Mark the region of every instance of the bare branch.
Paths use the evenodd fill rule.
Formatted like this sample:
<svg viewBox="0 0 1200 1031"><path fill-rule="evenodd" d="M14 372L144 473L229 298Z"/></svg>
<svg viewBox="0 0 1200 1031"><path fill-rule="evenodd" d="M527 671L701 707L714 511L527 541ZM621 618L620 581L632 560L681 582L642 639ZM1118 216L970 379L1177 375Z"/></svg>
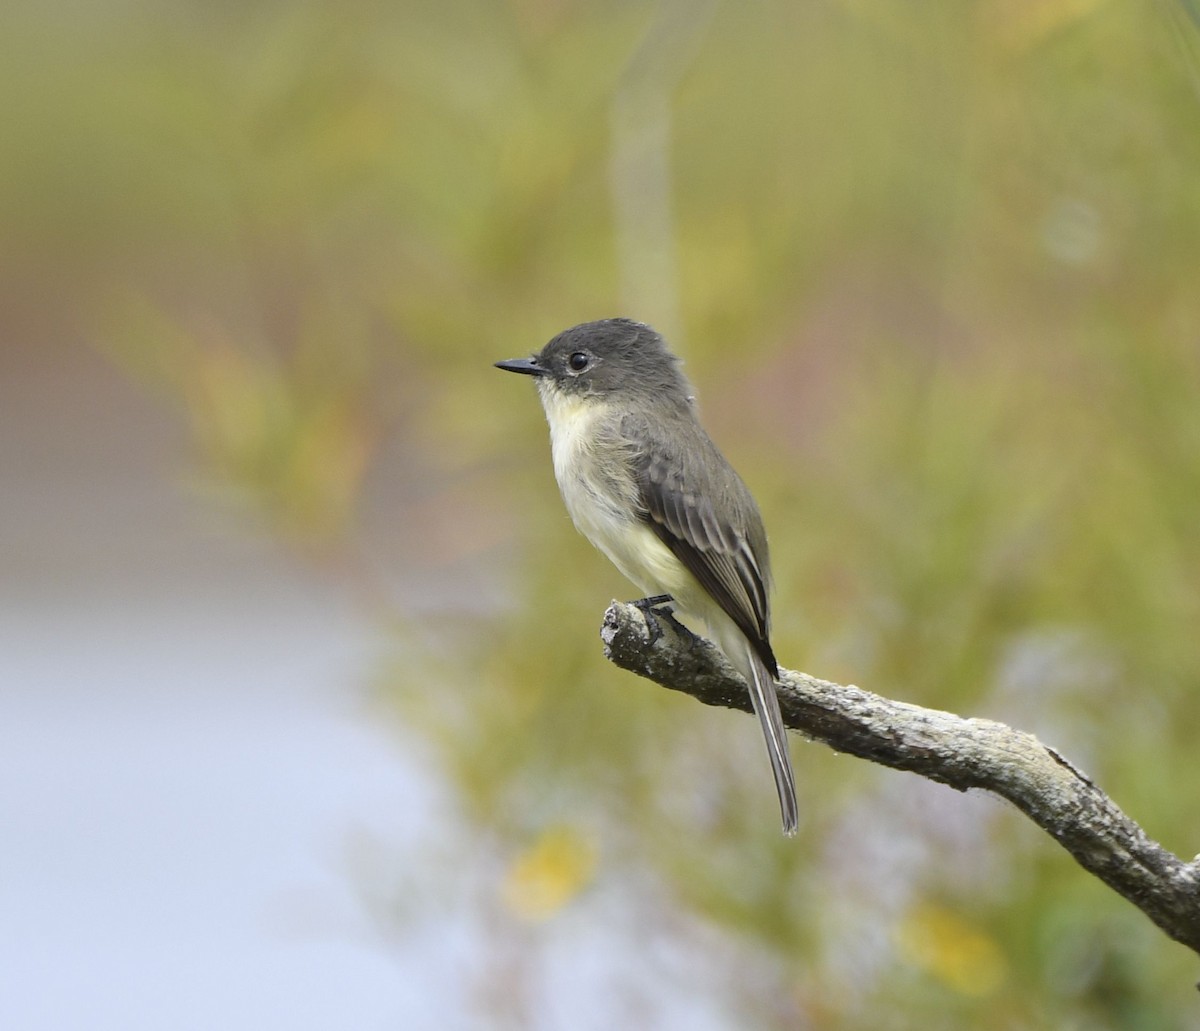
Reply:
<svg viewBox="0 0 1200 1031"><path fill-rule="evenodd" d="M782 668L778 695L785 725L835 749L892 768L910 771L962 791L978 787L1008 800L1062 845L1079 864L1138 907L1167 935L1200 954L1200 857L1187 864L1154 841L1076 766L1032 735L992 720L972 719L888 699L852 686L841 686ZM614 602L606 612L602 633L607 657L616 665L708 704L751 711L745 684L715 647L668 620L648 621L638 606Z"/></svg>

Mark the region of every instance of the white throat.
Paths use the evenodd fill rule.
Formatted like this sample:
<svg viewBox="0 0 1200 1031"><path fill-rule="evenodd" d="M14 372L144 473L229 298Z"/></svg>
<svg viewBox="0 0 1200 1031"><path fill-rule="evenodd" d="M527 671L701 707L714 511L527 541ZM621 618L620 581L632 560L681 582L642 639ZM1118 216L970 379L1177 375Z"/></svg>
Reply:
<svg viewBox="0 0 1200 1031"><path fill-rule="evenodd" d="M549 425L555 474L566 508L577 529L612 562L623 574L647 594L673 594L685 610L699 587L679 561L636 514L640 507L629 442L622 440L614 407L600 399L572 397L548 383L539 383L539 390Z"/></svg>

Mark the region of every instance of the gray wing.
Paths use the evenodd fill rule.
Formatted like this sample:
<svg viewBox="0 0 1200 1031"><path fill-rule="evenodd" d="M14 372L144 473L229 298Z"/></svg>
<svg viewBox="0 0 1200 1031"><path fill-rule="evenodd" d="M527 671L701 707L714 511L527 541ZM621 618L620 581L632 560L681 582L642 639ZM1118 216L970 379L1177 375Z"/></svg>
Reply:
<svg viewBox="0 0 1200 1031"><path fill-rule="evenodd" d="M665 431L645 424L626 426L626 438L645 443L634 457L634 473L646 522L743 632L774 678L779 670L769 642L769 568L766 538L757 506L745 485L699 424L690 415Z"/></svg>

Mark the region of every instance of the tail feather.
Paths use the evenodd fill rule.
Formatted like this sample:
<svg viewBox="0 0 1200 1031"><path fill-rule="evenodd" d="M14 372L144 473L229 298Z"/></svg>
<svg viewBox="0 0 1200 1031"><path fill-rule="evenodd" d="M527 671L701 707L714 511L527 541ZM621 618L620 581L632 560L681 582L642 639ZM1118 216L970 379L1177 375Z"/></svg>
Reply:
<svg viewBox="0 0 1200 1031"><path fill-rule="evenodd" d="M776 694L776 677L756 648L732 619L714 606L703 613L710 633L720 649L747 682L753 709L759 719L766 743L778 794L784 834L790 837L798 830L798 803L785 730Z"/></svg>
<svg viewBox="0 0 1200 1031"><path fill-rule="evenodd" d="M786 735L775 690L776 679L752 647L746 641L744 662L749 668L749 675L743 674L749 686L752 704L763 730L778 792L784 834L790 837L796 833L798 826L798 807L795 784Z"/></svg>

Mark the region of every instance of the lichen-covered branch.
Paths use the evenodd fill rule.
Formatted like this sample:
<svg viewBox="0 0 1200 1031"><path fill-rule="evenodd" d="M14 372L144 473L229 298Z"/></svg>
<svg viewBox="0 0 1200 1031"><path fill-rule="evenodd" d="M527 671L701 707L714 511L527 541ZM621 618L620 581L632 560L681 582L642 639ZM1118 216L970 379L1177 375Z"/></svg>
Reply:
<svg viewBox="0 0 1200 1031"><path fill-rule="evenodd" d="M887 699L853 686L841 686L782 668L778 695L785 725L835 749L893 768L910 771L960 790L983 789L1006 799L1060 843L1079 864L1138 907L1166 934L1200 954L1200 858L1186 863L1155 842L1079 769L1031 734L991 720L972 719ZM750 711L750 700L744 684L715 647L667 620L648 620L637 606L614 602L606 612L602 633L607 657L620 667L709 704Z"/></svg>

